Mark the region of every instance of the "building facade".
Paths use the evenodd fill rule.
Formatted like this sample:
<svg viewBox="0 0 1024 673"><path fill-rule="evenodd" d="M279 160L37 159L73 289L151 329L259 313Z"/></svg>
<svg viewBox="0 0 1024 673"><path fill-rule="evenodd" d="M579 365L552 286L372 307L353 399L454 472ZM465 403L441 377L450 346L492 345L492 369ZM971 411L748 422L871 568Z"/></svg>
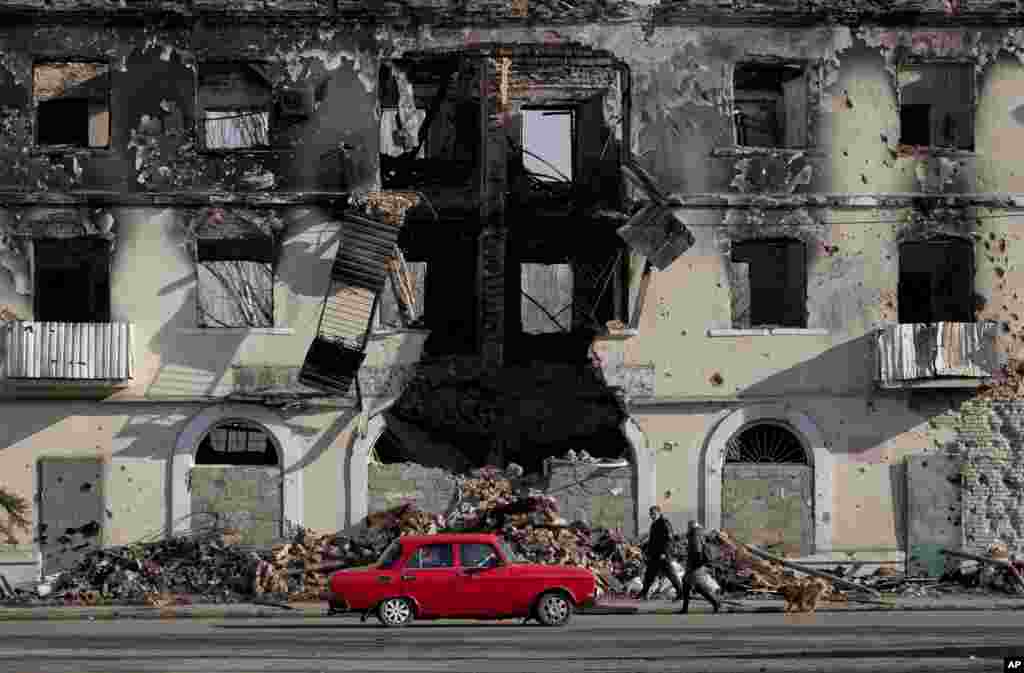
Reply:
<svg viewBox="0 0 1024 673"><path fill-rule="evenodd" d="M910 561L914 571L936 572L942 546L982 547L997 537L1019 546L1024 476L1017 391L1021 304L1016 256L1024 188L1015 149L1024 139L1024 37L1013 27L1021 10L994 2L895 3L879 12L823 3L554 3L532 0L363 4L345 0L3 1L0 8L0 302L5 307L0 464L5 486L32 500L35 529L2 551L4 568L46 572L69 563L90 544L114 544L231 521L257 542L280 537L295 525L336 530L360 523L371 504L431 498L444 471L514 462L579 490L568 514L637 531L648 505L660 503L678 525L691 518L794 555L832 557L854 551ZM570 449L628 463L626 480L590 467L601 490L565 479L561 457Z"/></svg>

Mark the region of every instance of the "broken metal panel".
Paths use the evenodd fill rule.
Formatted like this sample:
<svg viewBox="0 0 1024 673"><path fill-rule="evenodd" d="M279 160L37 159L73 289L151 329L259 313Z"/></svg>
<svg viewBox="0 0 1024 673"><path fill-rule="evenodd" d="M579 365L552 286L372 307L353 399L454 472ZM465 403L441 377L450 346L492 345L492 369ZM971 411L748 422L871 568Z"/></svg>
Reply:
<svg viewBox="0 0 1024 673"><path fill-rule="evenodd" d="M343 343L329 340L321 336L316 336L308 350L299 374L300 383L341 395L351 394L358 371L366 356L362 351L347 346Z"/></svg>
<svg viewBox="0 0 1024 673"><path fill-rule="evenodd" d="M343 239L338 251L332 271L332 278L351 286L363 288L377 294L383 289L388 272L388 264L391 260L402 222L390 223L349 214L344 218Z"/></svg>
<svg viewBox="0 0 1024 673"><path fill-rule="evenodd" d="M97 380L126 380L133 378L134 362L133 326L129 323L76 323L15 321L6 325L6 370L8 378Z"/></svg>
<svg viewBox="0 0 1024 673"><path fill-rule="evenodd" d="M877 380L884 385L939 377L984 378L993 376L999 368L995 347L995 340L998 324L994 322L961 323L944 322L889 325L879 330L876 337L876 349L878 361Z"/></svg>
<svg viewBox="0 0 1024 673"><path fill-rule="evenodd" d="M695 243L695 238L672 207L655 204L645 207L630 219L628 223L617 229L618 235L634 250L647 257L658 270L664 270Z"/></svg>
<svg viewBox="0 0 1024 673"><path fill-rule="evenodd" d="M388 275L385 287L379 299L376 325L381 328L394 328L411 325L422 316L424 308L425 281L427 270L427 262L407 262L402 251L396 247L396 254L388 264Z"/></svg>

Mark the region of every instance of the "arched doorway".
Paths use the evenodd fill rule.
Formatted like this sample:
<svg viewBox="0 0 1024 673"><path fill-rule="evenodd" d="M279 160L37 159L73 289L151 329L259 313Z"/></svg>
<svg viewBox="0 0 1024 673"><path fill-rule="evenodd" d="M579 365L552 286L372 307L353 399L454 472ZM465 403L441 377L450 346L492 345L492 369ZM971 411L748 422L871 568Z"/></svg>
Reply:
<svg viewBox="0 0 1024 673"><path fill-rule="evenodd" d="M269 433L258 424L242 419L227 419L214 424L198 443L189 480L192 521L191 528L195 533L213 527L225 527L237 530L246 544L268 544L281 537L284 520L284 506L282 482L282 463L279 450Z"/></svg>
<svg viewBox="0 0 1024 673"><path fill-rule="evenodd" d="M814 476L807 450L796 432L786 422L774 420L757 420L742 427L726 441L721 490L721 527L743 541L765 547L775 552L798 556L810 555L814 548Z"/></svg>

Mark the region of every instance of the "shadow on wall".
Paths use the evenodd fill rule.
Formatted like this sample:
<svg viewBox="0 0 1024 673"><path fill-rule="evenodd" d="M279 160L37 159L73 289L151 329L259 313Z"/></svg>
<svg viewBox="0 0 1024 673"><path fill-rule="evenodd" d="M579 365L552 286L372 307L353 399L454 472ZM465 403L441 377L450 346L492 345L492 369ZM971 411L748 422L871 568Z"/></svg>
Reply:
<svg viewBox="0 0 1024 673"><path fill-rule="evenodd" d="M835 347L811 359L766 378L740 392L739 397L770 396L784 397L791 393L816 394L845 393L851 409L858 410L855 418L839 416L836 423L818 423L833 455L844 458L846 462L866 467L886 464L889 458L885 443L918 427L929 419L955 409L967 398L963 392L923 391L916 393L878 391L874 384L875 361L873 355L874 335L870 333ZM906 545L906 463L900 460L888 466L892 502L895 515L895 534L901 548ZM845 382L846 390L820 385L823 381ZM923 439L920 450L934 448ZM851 393L863 392L863 398L849 397Z"/></svg>
<svg viewBox="0 0 1024 673"><path fill-rule="evenodd" d="M327 291L329 279L339 240L343 240L341 219L320 208L309 208L292 211L286 216L287 228L285 241L281 248L278 265L275 271L276 280L284 284L294 296L322 299ZM289 323L298 317L293 314L299 308L296 303L289 303L289 315L278 317Z"/></svg>
<svg viewBox="0 0 1024 673"><path fill-rule="evenodd" d="M833 347L810 359L766 377L737 393L741 396L774 396L792 393L847 393L852 390L866 392L874 386L875 358L873 332ZM767 351L770 346L767 342L761 350ZM760 342L755 340L755 346Z"/></svg>
<svg viewBox="0 0 1024 673"><path fill-rule="evenodd" d="M238 332L220 333L215 329L211 329L209 334L188 334L181 332L179 328L195 328L198 290L193 286L174 315L164 322L150 341L149 350L159 356L159 366L146 391L146 396L174 399L212 396L227 371L246 336Z"/></svg>

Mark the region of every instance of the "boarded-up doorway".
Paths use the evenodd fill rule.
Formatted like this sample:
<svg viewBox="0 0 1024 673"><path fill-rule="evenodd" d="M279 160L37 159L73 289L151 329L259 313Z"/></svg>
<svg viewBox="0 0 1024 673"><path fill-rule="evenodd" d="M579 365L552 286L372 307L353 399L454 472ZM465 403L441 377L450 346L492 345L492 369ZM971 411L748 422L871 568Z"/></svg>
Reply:
<svg viewBox="0 0 1024 673"><path fill-rule="evenodd" d="M102 528L106 522L104 498L104 465L101 459L94 457L54 457L40 459L38 463L38 495L39 499L38 530L44 575L73 568L89 550L100 547Z"/></svg>
<svg viewBox="0 0 1024 673"><path fill-rule="evenodd" d="M760 423L739 431L728 443L722 483L722 528L731 532L739 540L767 548L777 553L804 556L813 553L814 526L813 511L813 471L807 460L807 454L796 435L783 424Z"/></svg>
<svg viewBox="0 0 1024 673"><path fill-rule="evenodd" d="M942 548L957 549L962 545L962 499L959 485L961 459L942 456L908 456L906 465L907 533L908 572L912 576L940 577L946 569L946 558L941 552Z"/></svg>
<svg viewBox="0 0 1024 673"><path fill-rule="evenodd" d="M265 545L280 539L284 534L283 489L282 472L277 450L267 434L258 426L242 421L220 423L204 438L196 452L196 465L189 474L192 514L191 529L195 532L221 527L236 529L241 536L242 544Z"/></svg>

